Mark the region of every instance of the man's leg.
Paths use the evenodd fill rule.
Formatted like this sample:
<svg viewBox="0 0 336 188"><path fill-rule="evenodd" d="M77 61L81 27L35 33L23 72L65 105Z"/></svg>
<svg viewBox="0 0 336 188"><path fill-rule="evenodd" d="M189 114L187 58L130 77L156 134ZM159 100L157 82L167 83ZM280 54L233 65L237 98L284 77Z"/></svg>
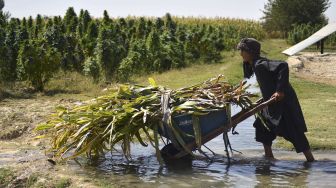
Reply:
<svg viewBox="0 0 336 188"><path fill-rule="evenodd" d="M265 157L270 159L274 159L274 156L272 150L271 145L267 144L263 144L264 149L265 153Z"/></svg>
<svg viewBox="0 0 336 188"><path fill-rule="evenodd" d="M312 150L307 150L303 152L306 158L307 162L311 162L315 161L314 157L311 151Z"/></svg>
<svg viewBox="0 0 336 188"><path fill-rule="evenodd" d="M299 133L293 134L293 131L292 134L288 134L291 136L284 136L284 138L292 143L295 148L297 153L303 152L306 158L307 162L311 162L315 161L314 157L310 149L310 146L307 138L304 133Z"/></svg>
<svg viewBox="0 0 336 188"><path fill-rule="evenodd" d="M263 145L265 153L265 158L274 159L274 158L271 146L272 146L272 142L276 137L275 133L272 131L267 130L261 121L260 118L257 118L253 125L255 128L256 137L255 138L257 142L261 142Z"/></svg>

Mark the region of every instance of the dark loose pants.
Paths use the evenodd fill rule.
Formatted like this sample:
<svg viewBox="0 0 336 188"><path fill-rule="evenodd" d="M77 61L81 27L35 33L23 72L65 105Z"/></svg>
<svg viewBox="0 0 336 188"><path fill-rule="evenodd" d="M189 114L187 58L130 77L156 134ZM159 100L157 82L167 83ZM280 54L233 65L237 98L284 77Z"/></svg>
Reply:
<svg viewBox="0 0 336 188"><path fill-rule="evenodd" d="M273 141L276 137L277 136L281 136L288 141L292 143L297 153L303 152L309 150L310 148L309 143L303 131L297 131L297 130L294 125L288 126L288 124L284 123L284 119L282 119L280 123L277 127L268 122L265 122L268 129L265 126L260 119L261 118L257 118L254 123L253 126L254 126L256 130L255 138L257 142L260 142L266 145L271 146Z"/></svg>

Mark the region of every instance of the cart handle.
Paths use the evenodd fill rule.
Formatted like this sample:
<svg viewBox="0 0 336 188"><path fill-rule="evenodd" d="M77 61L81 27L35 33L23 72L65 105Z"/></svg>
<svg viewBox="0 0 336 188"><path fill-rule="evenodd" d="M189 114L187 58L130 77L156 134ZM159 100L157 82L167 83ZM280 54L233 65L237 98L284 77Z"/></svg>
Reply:
<svg viewBox="0 0 336 188"><path fill-rule="evenodd" d="M242 111L234 115L231 120L230 127L234 129L237 125L238 124L248 118L252 115L260 111L266 107L267 106L276 102L276 98L274 97L273 97L268 100L264 102L261 101L263 100L262 98L257 101L256 104L258 104L254 107L250 109Z"/></svg>

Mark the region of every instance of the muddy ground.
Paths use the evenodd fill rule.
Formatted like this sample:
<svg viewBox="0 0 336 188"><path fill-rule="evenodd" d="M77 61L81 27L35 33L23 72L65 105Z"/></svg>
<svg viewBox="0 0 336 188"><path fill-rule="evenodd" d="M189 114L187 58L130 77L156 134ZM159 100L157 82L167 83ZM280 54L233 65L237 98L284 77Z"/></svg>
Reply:
<svg viewBox="0 0 336 188"><path fill-rule="evenodd" d="M290 67L292 72L298 77L308 80L316 82L321 83L331 84L336 86L336 53L329 53L321 54L317 52L303 52L297 55L289 57L287 61Z"/></svg>
<svg viewBox="0 0 336 188"><path fill-rule="evenodd" d="M54 165L46 160L49 158L45 154L45 149L48 144L48 140L34 139L38 134L34 129L36 125L45 121L49 115L53 113L56 105L72 106L79 102L71 97L62 98L37 95L27 99L5 99L0 102L0 187L67 187L71 185L78 187L84 187L91 186L90 183L84 180L74 180L77 179L84 179L81 177L77 177L69 174L64 165Z"/></svg>

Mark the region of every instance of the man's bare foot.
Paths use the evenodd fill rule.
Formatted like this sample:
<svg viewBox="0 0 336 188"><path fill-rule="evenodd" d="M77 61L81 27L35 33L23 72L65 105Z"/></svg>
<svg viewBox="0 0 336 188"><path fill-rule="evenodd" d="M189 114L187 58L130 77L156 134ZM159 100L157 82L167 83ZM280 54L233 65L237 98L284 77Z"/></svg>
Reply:
<svg viewBox="0 0 336 188"><path fill-rule="evenodd" d="M265 160L272 161L277 161L276 157L275 159L274 156L269 156L263 155L263 157Z"/></svg>
<svg viewBox="0 0 336 188"><path fill-rule="evenodd" d="M265 155L264 156L265 158L272 159L273 158L274 160L274 157L271 146L263 144L265 145L263 145L264 147Z"/></svg>

